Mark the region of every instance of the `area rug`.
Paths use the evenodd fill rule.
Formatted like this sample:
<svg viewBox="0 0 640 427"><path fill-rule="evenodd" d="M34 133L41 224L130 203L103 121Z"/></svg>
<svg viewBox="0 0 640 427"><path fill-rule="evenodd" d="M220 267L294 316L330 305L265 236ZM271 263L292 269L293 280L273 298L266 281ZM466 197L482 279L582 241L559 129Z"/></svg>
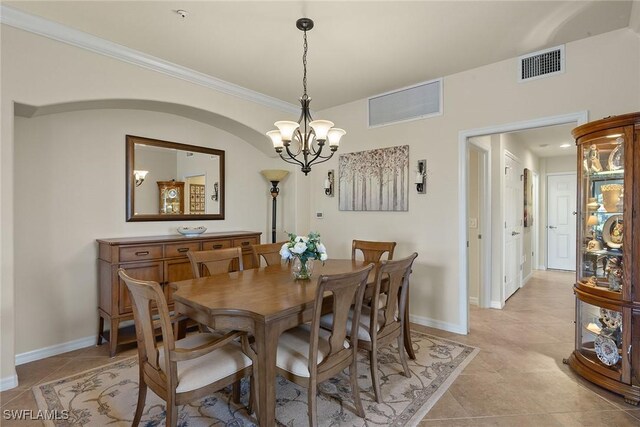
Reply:
<svg viewBox="0 0 640 427"><path fill-rule="evenodd" d="M373 395L367 352L360 352L358 369L361 397L366 414L365 420L354 414L348 371L320 385L318 395L318 425L323 426L416 426L478 352L476 348L441 338L414 332L412 336L417 360L408 360L412 376L407 379L403 374L396 347L387 347L379 351L378 362L383 403L376 403ZM61 379L32 387L39 409L44 413L58 413L58 420L44 422L47 426L130 426L137 400L138 378L137 357L133 357ZM180 408L178 426L256 426L256 418L247 414L245 405L248 397L248 381L242 383L242 402L238 406L231 401L229 388ZM307 390L278 376L276 418L277 424L283 426L307 426ZM149 389L141 426L152 427L165 425L165 403Z"/></svg>

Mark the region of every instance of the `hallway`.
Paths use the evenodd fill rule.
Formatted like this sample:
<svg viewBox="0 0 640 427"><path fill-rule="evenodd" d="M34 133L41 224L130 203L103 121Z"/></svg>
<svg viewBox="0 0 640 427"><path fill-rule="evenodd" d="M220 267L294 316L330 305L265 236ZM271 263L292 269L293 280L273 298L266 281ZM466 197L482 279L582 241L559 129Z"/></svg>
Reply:
<svg viewBox="0 0 640 427"><path fill-rule="evenodd" d="M503 310L470 308L470 335L462 336L433 329L416 327L429 333L479 347L481 351L419 425L422 426L640 426L640 409L625 403L622 397L595 386L574 374L561 360L570 355L574 347L574 297L571 289L575 276L573 272L536 271L528 283L511 297Z"/></svg>

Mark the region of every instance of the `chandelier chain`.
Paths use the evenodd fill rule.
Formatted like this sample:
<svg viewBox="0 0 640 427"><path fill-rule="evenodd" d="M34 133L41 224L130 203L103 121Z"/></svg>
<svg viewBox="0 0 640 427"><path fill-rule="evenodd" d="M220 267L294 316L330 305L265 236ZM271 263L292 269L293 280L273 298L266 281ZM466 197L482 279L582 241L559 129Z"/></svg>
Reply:
<svg viewBox="0 0 640 427"><path fill-rule="evenodd" d="M307 52L308 48L307 37L307 33L308 32L304 31L303 42L303 46L304 50L303 55L303 93L304 91L303 97L306 98L307 96Z"/></svg>

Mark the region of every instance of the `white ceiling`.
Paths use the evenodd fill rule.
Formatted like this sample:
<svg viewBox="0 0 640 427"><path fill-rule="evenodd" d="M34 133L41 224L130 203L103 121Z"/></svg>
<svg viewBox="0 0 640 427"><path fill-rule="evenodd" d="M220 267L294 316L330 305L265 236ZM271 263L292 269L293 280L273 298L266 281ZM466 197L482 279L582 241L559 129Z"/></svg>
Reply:
<svg viewBox="0 0 640 427"><path fill-rule="evenodd" d="M514 132L510 134L516 142L523 145L536 155L545 158L549 157L568 156L576 157L576 148L575 141L571 134L571 130L575 128L577 124L565 124L538 128L529 130ZM568 143L570 147L560 147Z"/></svg>
<svg viewBox="0 0 640 427"><path fill-rule="evenodd" d="M295 26L295 21L304 15L315 20L315 28L309 32L308 93L313 99L312 108L318 110L525 54L534 51L629 26L632 1L305 1L304 1L3 1L4 5L19 9L241 86L295 104L302 92L302 34ZM174 12L178 9L188 10L189 16L183 19Z"/></svg>

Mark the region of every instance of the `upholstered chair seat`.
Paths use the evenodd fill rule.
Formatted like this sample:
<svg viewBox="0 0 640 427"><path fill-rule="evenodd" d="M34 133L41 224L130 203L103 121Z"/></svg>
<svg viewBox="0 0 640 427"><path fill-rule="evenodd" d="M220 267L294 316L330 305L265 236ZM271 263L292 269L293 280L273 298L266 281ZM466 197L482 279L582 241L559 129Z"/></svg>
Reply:
<svg viewBox="0 0 640 427"><path fill-rule="evenodd" d="M177 361L177 380L176 393L182 393L198 389L227 377L252 365L252 360L243 353L239 344L233 342L195 359L181 361ZM220 339L220 335L205 333L191 335L175 342L176 349L192 350L197 347L210 344ZM161 346L159 352L159 364L164 373L166 365L164 361L164 352Z"/></svg>
<svg viewBox="0 0 640 427"><path fill-rule="evenodd" d="M278 344L276 363L277 367L300 377L310 377L309 367L310 340L310 324L305 324L284 332L280 337ZM329 344L328 340L331 334L327 330L320 329L319 334L317 360L317 364L321 363L329 352Z"/></svg>
<svg viewBox="0 0 640 427"><path fill-rule="evenodd" d="M371 307L363 306L361 310L361 314L359 318L358 335L358 340L371 341L370 321L371 315ZM331 329L333 324L333 313L329 313L321 317L320 324L323 329ZM348 333L349 334L352 329L353 310L350 310L347 321L346 326ZM382 310L379 310L378 321L377 331L377 333L384 324L384 319L382 316Z"/></svg>

